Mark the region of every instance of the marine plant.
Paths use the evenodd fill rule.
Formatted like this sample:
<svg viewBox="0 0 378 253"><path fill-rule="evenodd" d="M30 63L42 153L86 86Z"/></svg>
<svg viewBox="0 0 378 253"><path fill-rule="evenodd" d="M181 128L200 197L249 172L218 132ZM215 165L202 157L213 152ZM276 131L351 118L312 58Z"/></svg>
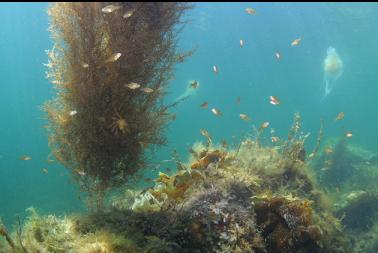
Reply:
<svg viewBox="0 0 378 253"><path fill-rule="evenodd" d="M146 165L148 161L145 155L152 147L166 143L162 129L173 117L168 110L172 105L165 105L163 99L168 84L171 78L174 64L183 61L191 52L177 53L177 36L183 23L181 19L184 12L192 6L186 3L142 3L138 2L112 3L90 2L92 3L58 3L50 5L48 12L51 22L49 29L55 45L48 52L47 77L56 89L56 97L47 102L44 107L48 121L49 144L56 159L69 169L75 180L80 184L81 188L98 197L95 204L99 205L103 196L107 189L119 186L131 180L131 175Z"/></svg>

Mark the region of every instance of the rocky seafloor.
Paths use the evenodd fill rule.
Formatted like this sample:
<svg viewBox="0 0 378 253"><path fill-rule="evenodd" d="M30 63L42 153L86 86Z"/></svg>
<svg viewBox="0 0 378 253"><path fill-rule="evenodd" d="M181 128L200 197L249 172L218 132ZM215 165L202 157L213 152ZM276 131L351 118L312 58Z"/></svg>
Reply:
<svg viewBox="0 0 378 253"><path fill-rule="evenodd" d="M302 136L263 146L258 138L247 138L236 147L231 148L213 145L209 140L207 144L197 143L192 147L187 163L177 162L177 170L171 174L159 172L152 187L140 190L127 188L110 200L110 204L104 210L60 217L54 215L40 216L36 209L30 208L28 218L12 231L2 226L0 230L1 240L0 252L78 252L82 253L153 252L249 252L263 253L310 252L336 253L349 252L378 253L378 222L377 218L378 196L377 186L378 172L378 156L361 148L349 144L346 138L330 141L315 154L307 154L304 147L305 137Z"/></svg>

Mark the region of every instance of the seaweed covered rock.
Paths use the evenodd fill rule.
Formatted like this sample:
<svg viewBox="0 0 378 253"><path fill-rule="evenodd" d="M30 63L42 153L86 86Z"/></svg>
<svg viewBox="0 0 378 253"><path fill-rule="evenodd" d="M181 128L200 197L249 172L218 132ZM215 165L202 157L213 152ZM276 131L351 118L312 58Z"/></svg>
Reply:
<svg viewBox="0 0 378 253"><path fill-rule="evenodd" d="M279 253L347 253L349 246L347 237L341 233L342 229L340 222L321 201L322 194L312 176L306 163L303 159L304 149L304 137L295 137L299 127L294 127L287 141L274 147L262 147L261 142L247 138L234 149L227 149L215 146L210 142L205 145L197 145L191 149L189 161L185 163L176 160L177 170L169 174L159 172L154 185L145 189L137 190L126 189L124 194L120 194L120 199L114 198L114 204L104 211L86 214L68 219L51 216L46 219L47 223L40 217L29 219L24 226L24 232L16 247L21 248L20 244L31 249L40 248L48 252L59 252L50 247L56 245L65 252L87 249L100 252L106 249L113 253L130 252L135 253L158 252L207 253ZM66 235L67 224L71 224Z"/></svg>
<svg viewBox="0 0 378 253"><path fill-rule="evenodd" d="M364 233L356 234L354 234L353 239L353 252L356 253L373 253L378 252L378 221L375 217L374 222L374 226L368 231Z"/></svg>
<svg viewBox="0 0 378 253"><path fill-rule="evenodd" d="M341 190L343 194L351 191L360 189L365 190L377 189L378 171L377 169L378 165L377 154L354 144L350 144L345 137L340 139L333 139L327 142L321 155L314 163L314 166L317 171L318 179L321 186Z"/></svg>
<svg viewBox="0 0 378 253"><path fill-rule="evenodd" d="M254 210L252 204L249 200L253 193L242 183L238 182L233 182L224 189L215 187L198 192L190 197L183 207L183 216L189 230L190 235L186 241L187 247L193 247L198 249L199 253L201 249L205 252L263 252L263 239L259 233L256 226Z"/></svg>
<svg viewBox="0 0 378 253"><path fill-rule="evenodd" d="M341 200L334 204L335 213L338 217L342 217L342 223L349 229L355 232L358 231L369 231L373 227L375 220L371 218L374 217L378 214L378 193L374 192L368 192L359 190L361 191L353 191L347 194L345 194Z"/></svg>
<svg viewBox="0 0 378 253"><path fill-rule="evenodd" d="M313 211L308 200L302 200L283 197L274 197L270 198L265 197L256 199L255 206L257 225L262 229L262 233L266 241L268 252L296 252L297 249L301 249L304 252L322 252L318 242L319 242L323 234L322 229L318 226L313 224L312 219L312 213Z"/></svg>

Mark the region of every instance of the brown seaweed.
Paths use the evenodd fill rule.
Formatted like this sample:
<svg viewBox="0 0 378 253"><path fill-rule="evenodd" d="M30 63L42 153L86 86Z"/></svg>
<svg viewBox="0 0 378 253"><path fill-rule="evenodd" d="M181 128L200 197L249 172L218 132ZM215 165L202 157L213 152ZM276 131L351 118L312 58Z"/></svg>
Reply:
<svg viewBox="0 0 378 253"><path fill-rule="evenodd" d="M92 193L99 193L99 204L105 190L128 182L131 175L145 166L148 161L144 154L150 147L166 144L162 128L173 118L163 100L175 63L182 62L191 52L181 54L176 52L177 35L180 30L181 16L191 5L184 3L140 3L136 2L118 3L93 3L57 3L50 6L48 12L51 21L50 30L54 44L54 48L48 51L49 58L47 76L56 89L56 97L45 104L48 122L49 144L57 160L70 170L83 189ZM141 89L130 89L125 86L132 82L140 84Z"/></svg>

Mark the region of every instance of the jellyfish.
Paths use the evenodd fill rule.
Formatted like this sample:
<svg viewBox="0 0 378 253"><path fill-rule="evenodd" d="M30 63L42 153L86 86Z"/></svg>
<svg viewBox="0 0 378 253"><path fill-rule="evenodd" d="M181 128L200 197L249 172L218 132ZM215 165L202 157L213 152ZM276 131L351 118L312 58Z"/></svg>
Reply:
<svg viewBox="0 0 378 253"><path fill-rule="evenodd" d="M342 75L343 69L343 63L336 51L334 47L328 47L327 52L327 56L324 61L324 74L325 94L325 98L332 91L336 84L336 80Z"/></svg>

